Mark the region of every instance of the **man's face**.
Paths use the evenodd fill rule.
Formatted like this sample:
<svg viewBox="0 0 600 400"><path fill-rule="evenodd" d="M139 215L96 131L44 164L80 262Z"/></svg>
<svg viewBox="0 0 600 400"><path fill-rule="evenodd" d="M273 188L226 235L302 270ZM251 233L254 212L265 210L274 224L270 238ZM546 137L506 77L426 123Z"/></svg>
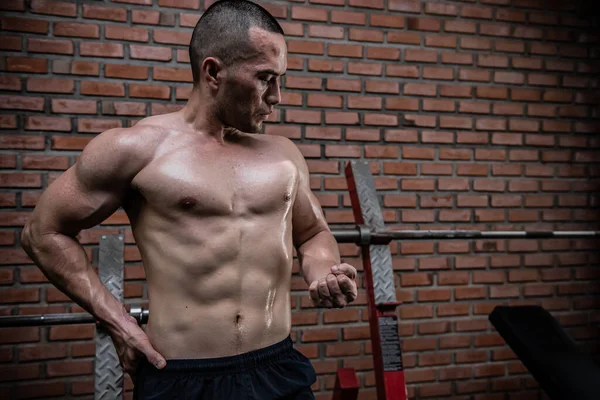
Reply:
<svg viewBox="0 0 600 400"><path fill-rule="evenodd" d="M217 111L221 120L227 125L247 133L259 133L263 122L273 110L274 106L280 102L280 76L284 74L287 68L287 52L285 40L282 35L253 27L249 31L249 39L256 51L256 56L238 63L234 67L229 68L223 83L223 88L217 93Z"/></svg>

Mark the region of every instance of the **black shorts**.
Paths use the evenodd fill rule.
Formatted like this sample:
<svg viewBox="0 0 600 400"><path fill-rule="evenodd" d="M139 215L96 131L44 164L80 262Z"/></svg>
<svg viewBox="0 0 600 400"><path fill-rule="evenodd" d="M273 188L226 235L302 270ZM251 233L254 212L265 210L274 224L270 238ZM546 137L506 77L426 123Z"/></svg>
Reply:
<svg viewBox="0 0 600 400"><path fill-rule="evenodd" d="M134 400L142 399L147 400L181 399L190 400L235 400L239 399L266 400L275 399L296 400L315 399L310 387L316 380L316 373L309 360L299 352L293 348L291 339L289 338L265 348L230 357L203 359L178 359L168 360L165 369L158 370L144 358L140 363L136 372L136 381L134 389Z"/></svg>

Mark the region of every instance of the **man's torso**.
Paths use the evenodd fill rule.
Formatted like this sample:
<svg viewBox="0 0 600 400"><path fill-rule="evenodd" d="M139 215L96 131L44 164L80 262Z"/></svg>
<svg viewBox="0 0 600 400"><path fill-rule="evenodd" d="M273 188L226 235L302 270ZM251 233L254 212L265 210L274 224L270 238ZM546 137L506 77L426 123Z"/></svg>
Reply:
<svg viewBox="0 0 600 400"><path fill-rule="evenodd" d="M195 132L175 128L163 130L164 137L156 147L150 161L134 178L124 208L129 216L136 243L141 253L147 277L150 314L147 332L152 344L167 358L213 358L243 353L278 342L290 334L290 315L289 292L292 263L292 207L298 182L298 171L278 137L243 135L237 139L219 143Z"/></svg>

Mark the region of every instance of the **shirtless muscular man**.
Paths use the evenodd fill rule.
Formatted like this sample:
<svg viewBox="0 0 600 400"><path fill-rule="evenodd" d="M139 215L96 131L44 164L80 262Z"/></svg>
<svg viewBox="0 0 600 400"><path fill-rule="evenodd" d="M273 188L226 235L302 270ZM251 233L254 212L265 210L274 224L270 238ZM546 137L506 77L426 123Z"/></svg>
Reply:
<svg viewBox="0 0 600 400"><path fill-rule="evenodd" d="M187 104L178 112L145 118L130 128L111 129L95 137L84 149L79 160L46 189L22 232L22 246L52 283L90 313L109 330L124 369L133 377L135 399L313 399L310 387L317 378L309 360L291 346L290 283L294 246L314 305L340 308L357 298L356 269L341 262L338 248L309 185L309 173L303 156L288 138L272 135L259 135L262 123L280 101L280 78L287 69L287 51L283 31L275 19L263 8L246 0L223 0L212 5L197 22L189 47L194 84ZM146 273L150 314L148 325L143 330L99 280L76 236L80 231L100 224L121 206L127 213Z"/></svg>

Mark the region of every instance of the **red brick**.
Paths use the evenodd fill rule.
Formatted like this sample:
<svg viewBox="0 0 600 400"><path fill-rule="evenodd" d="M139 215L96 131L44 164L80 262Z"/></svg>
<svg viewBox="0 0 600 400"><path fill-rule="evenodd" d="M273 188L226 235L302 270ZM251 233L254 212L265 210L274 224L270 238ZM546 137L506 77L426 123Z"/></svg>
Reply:
<svg viewBox="0 0 600 400"><path fill-rule="evenodd" d="M436 100L424 99L423 102L423 111L428 111L453 112L455 110L455 106L453 101L445 100Z"/></svg>
<svg viewBox="0 0 600 400"><path fill-rule="evenodd" d="M519 53L525 53L525 47L523 42L519 41L497 40L495 42L495 50L500 52Z"/></svg>
<svg viewBox="0 0 600 400"><path fill-rule="evenodd" d="M170 49L165 47L143 46L134 45L130 45L130 52L132 58L153 60L162 61L167 61L171 60L172 54Z"/></svg>
<svg viewBox="0 0 600 400"><path fill-rule="evenodd" d="M31 3L31 11L37 14L59 15L65 17L73 17L77 16L77 4L66 3L58 1L33 0Z"/></svg>
<svg viewBox="0 0 600 400"><path fill-rule="evenodd" d="M70 73L77 75L92 75L99 76L99 63L95 62L73 61L71 64L71 68Z"/></svg>
<svg viewBox="0 0 600 400"><path fill-rule="evenodd" d="M359 117L358 113L352 112L345 112L329 111L325 111L325 120L326 124L334 124L351 125L355 125L359 123ZM311 120L315 123L320 123L320 115L318 119L314 113ZM288 113L293 110L289 110Z"/></svg>
<svg viewBox="0 0 600 400"><path fill-rule="evenodd" d="M144 24L159 25L160 15L159 11L140 10L132 10L132 22L135 24ZM186 19L185 19L188 14L180 14L180 24L183 26L190 26L185 23Z"/></svg>
<svg viewBox="0 0 600 400"><path fill-rule="evenodd" d="M25 96L8 96L0 95L0 109L28 110L35 111L42 111L44 106L43 98L39 97Z"/></svg>
<svg viewBox="0 0 600 400"><path fill-rule="evenodd" d="M325 157L340 157L357 158L361 156L361 149L359 146L337 145L325 145ZM320 154L316 156L320 158Z"/></svg>
<svg viewBox="0 0 600 400"><path fill-rule="evenodd" d="M66 170L69 166L69 161L68 157L51 156L35 155L23 155L22 161L23 169L39 169L62 170Z"/></svg>
<svg viewBox="0 0 600 400"><path fill-rule="evenodd" d="M386 66L386 67L386 74L389 78L389 76L398 76L412 78L419 78L419 72L418 67L414 66L389 65Z"/></svg>
<svg viewBox="0 0 600 400"><path fill-rule="evenodd" d="M504 376L506 372L505 364L489 364L487 365L475 366L474 371L474 376L477 377Z"/></svg>
<svg viewBox="0 0 600 400"><path fill-rule="evenodd" d="M354 308L349 308L341 310L327 310L323 312L323 322L327 324L328 323L354 322L358 321L358 309Z"/></svg>
<svg viewBox="0 0 600 400"><path fill-rule="evenodd" d="M104 82L83 81L81 84L81 94L87 95L104 96L124 96L124 87L122 83Z"/></svg>
<svg viewBox="0 0 600 400"><path fill-rule="evenodd" d="M340 27L329 26L317 25L310 25L309 28L309 36L312 37L328 38L333 39L344 39L344 28Z"/></svg>
<svg viewBox="0 0 600 400"><path fill-rule="evenodd" d="M366 25L366 15L361 12L354 12L335 10L331 10L331 22L335 23L339 23L361 25Z"/></svg>
<svg viewBox="0 0 600 400"><path fill-rule="evenodd" d="M366 92L371 93L378 93L399 94L399 84L395 82L382 81L366 80Z"/></svg>
<svg viewBox="0 0 600 400"><path fill-rule="evenodd" d="M491 74L489 71L478 69L466 69L460 68L458 78L461 81L467 81L488 82L491 80Z"/></svg>
<svg viewBox="0 0 600 400"><path fill-rule="evenodd" d="M432 84L425 84L409 83L404 84L404 94L407 95L430 96L436 96L436 86Z"/></svg>
<svg viewBox="0 0 600 400"><path fill-rule="evenodd" d="M6 70L12 72L18 72L41 73L46 73L48 69L47 66L47 60L38 58L16 57L6 57Z"/></svg>
<svg viewBox="0 0 600 400"><path fill-rule="evenodd" d="M453 5L445 4L434 3L428 2L430 3L425 3L425 13L430 14L439 15L454 16L458 14L457 8Z"/></svg>
<svg viewBox="0 0 600 400"><path fill-rule="evenodd" d="M51 362L46 364L46 369L48 377L59 377L80 375L84 375L92 373L92 361L63 361L59 362Z"/></svg>
<svg viewBox="0 0 600 400"><path fill-rule="evenodd" d="M420 37L417 33L401 31L389 31L387 37L388 39L388 43L392 43L413 44L418 45L421 41Z"/></svg>
<svg viewBox="0 0 600 400"><path fill-rule="evenodd" d="M370 25L372 26L394 28L403 28L405 24L405 20L403 16L396 15L378 14L372 13L370 16Z"/></svg>
<svg viewBox="0 0 600 400"><path fill-rule="evenodd" d="M0 381L4 382L25 380L29 381L40 377L41 364L24 364L22 365L8 365L0 367Z"/></svg>
<svg viewBox="0 0 600 400"><path fill-rule="evenodd" d="M99 38L99 26L95 24L82 23L60 22L54 22L54 35L57 36L78 37L89 38Z"/></svg>
<svg viewBox="0 0 600 400"><path fill-rule="evenodd" d="M478 98L499 99L507 99L508 95L508 91L506 88L496 87L490 87L478 86L476 90Z"/></svg>
<svg viewBox="0 0 600 400"><path fill-rule="evenodd" d="M27 51L34 53L41 53L62 54L73 55L73 44L71 41L63 40L43 39L33 38L28 38L27 43Z"/></svg>
<svg viewBox="0 0 600 400"><path fill-rule="evenodd" d="M364 125L389 126L398 126L398 115L383 114L367 113L364 116Z"/></svg>
<svg viewBox="0 0 600 400"><path fill-rule="evenodd" d="M453 49L457 47L457 39L455 36L429 35L425 39L425 45L428 47L438 47L451 48ZM442 61L445 62L447 61Z"/></svg>
<svg viewBox="0 0 600 400"><path fill-rule="evenodd" d="M439 349L458 348L466 348L471 346L471 336L442 336L439 341Z"/></svg>
<svg viewBox="0 0 600 400"><path fill-rule="evenodd" d="M27 81L27 90L33 92L58 93L72 93L74 90L74 82L71 80L50 78L46 79L42 78L29 78Z"/></svg>
<svg viewBox="0 0 600 400"><path fill-rule="evenodd" d="M328 14L326 9L322 9L314 7L308 7L292 6L292 11L291 15L292 19L298 20L319 21L326 22L328 18L327 14Z"/></svg>
<svg viewBox="0 0 600 400"><path fill-rule="evenodd" d="M500 8L496 10L496 19L499 20L506 21L521 22L525 22L526 20L526 14L523 12L504 9Z"/></svg>
<svg viewBox="0 0 600 400"><path fill-rule="evenodd" d="M450 68L428 67L424 67L422 77L428 79L450 80L454 80L454 71Z"/></svg>
<svg viewBox="0 0 600 400"><path fill-rule="evenodd" d="M200 8L200 0L159 0L159 6L164 7L172 7L177 8L194 9L199 10Z"/></svg>
<svg viewBox="0 0 600 400"><path fill-rule="evenodd" d="M107 43L85 42L81 42L80 45L80 56L103 57L122 58L124 54L122 44L114 43Z"/></svg>
<svg viewBox="0 0 600 400"><path fill-rule="evenodd" d="M383 33L379 30L374 30L354 28L349 28L349 39L354 41L375 42L383 42Z"/></svg>
<svg viewBox="0 0 600 400"><path fill-rule="evenodd" d="M319 42L298 41L294 40L288 40L288 49L289 53L315 54L322 55L324 54L324 47L323 43Z"/></svg>
<svg viewBox="0 0 600 400"><path fill-rule="evenodd" d="M308 103L307 103L309 107L325 107L342 108L342 96L335 95L315 94L309 94L308 97Z"/></svg>
<svg viewBox="0 0 600 400"><path fill-rule="evenodd" d="M0 44L0 50L9 50L20 51L22 47L21 42L22 42L21 37L17 36L3 36L3 40Z"/></svg>
<svg viewBox="0 0 600 400"><path fill-rule="evenodd" d="M61 117L30 116L25 118L25 130L32 130L55 131L71 131L71 122L69 118Z"/></svg>
<svg viewBox="0 0 600 400"><path fill-rule="evenodd" d="M494 80L496 83L519 84L523 84L525 79L524 74L520 73L512 72L494 72Z"/></svg>
<svg viewBox="0 0 600 400"><path fill-rule="evenodd" d="M388 6L389 10L395 11L399 11L409 13L421 13L421 2L417 0L388 0Z"/></svg>
<svg viewBox="0 0 600 400"><path fill-rule="evenodd" d="M137 84L129 84L129 93L130 97L148 98L163 99L168 99L170 96L170 86L157 85Z"/></svg>
<svg viewBox="0 0 600 400"><path fill-rule="evenodd" d="M444 21L444 29L446 32L469 33L476 33L476 23L468 21L460 21L449 19Z"/></svg>
<svg viewBox="0 0 600 400"><path fill-rule="evenodd" d="M380 64L371 63L349 62L348 65L348 74L369 75L375 75L380 76L382 73L382 65Z"/></svg>
<svg viewBox="0 0 600 400"><path fill-rule="evenodd" d="M343 72L344 66L344 62L335 60L322 60L310 59L308 62L308 67L309 71L328 72Z"/></svg>
<svg viewBox="0 0 600 400"><path fill-rule="evenodd" d="M107 25L104 27L105 33L105 38L113 40L128 41L147 42L149 37L148 34L148 30L144 28L132 27L126 27L111 25Z"/></svg>
<svg viewBox="0 0 600 400"><path fill-rule="evenodd" d="M144 66L129 65L117 64L105 64L105 76L115 78L135 79L146 80L148 77L148 67ZM156 66L155 68L154 79L160 79L156 75Z"/></svg>
<svg viewBox="0 0 600 400"><path fill-rule="evenodd" d="M85 18L105 20L115 21L122 22L126 22L127 18L127 11L125 8L109 7L98 6L94 5L83 4L83 17Z"/></svg>
<svg viewBox="0 0 600 400"><path fill-rule="evenodd" d="M553 75L543 74L532 74L531 72L528 76L528 82L530 85L547 86L556 86L558 82L558 81L557 77Z"/></svg>
<svg viewBox="0 0 600 400"><path fill-rule="evenodd" d="M329 44L328 55L331 56L346 57L363 58L363 46L357 45L335 44Z"/></svg>
<svg viewBox="0 0 600 400"><path fill-rule="evenodd" d="M421 302L433 301L436 302L449 301L451 295L449 289L431 289L427 290L418 290L418 301Z"/></svg>
<svg viewBox="0 0 600 400"><path fill-rule="evenodd" d="M67 354L66 346L63 344L55 344L51 345L40 345L23 347L19 348L19 360L21 361L44 360L48 359L65 358Z"/></svg>
<svg viewBox="0 0 600 400"><path fill-rule="evenodd" d="M472 54L456 53L445 52L441 53L441 62L447 64L452 64L471 65L473 62L473 58Z"/></svg>
<svg viewBox="0 0 600 400"><path fill-rule="evenodd" d="M38 19L23 18L19 17L14 17L4 16L0 21L1 26L3 30L8 31L12 31L47 34L48 33L49 27L49 22L44 20Z"/></svg>
<svg viewBox="0 0 600 400"><path fill-rule="evenodd" d="M472 129L473 123L472 119L467 117L440 116L440 127L443 128L468 129Z"/></svg>
<svg viewBox="0 0 600 400"><path fill-rule="evenodd" d="M345 342L337 344L327 344L325 347L325 356L328 357L355 356L360 354L360 344L357 342Z"/></svg>
<svg viewBox="0 0 600 400"><path fill-rule="evenodd" d="M433 63L437 62L437 52L428 50L406 49L405 51L404 58L406 61L427 62L431 62Z"/></svg>
<svg viewBox="0 0 600 400"><path fill-rule="evenodd" d="M173 31L153 29L153 39L155 43L160 43L180 45L189 45L191 37L191 32L181 31Z"/></svg>
<svg viewBox="0 0 600 400"><path fill-rule="evenodd" d="M193 80L191 70L188 68L179 68L159 67L155 66L153 69L153 79L158 80L184 82L192 83Z"/></svg>
<svg viewBox="0 0 600 400"><path fill-rule="evenodd" d="M9 2L5 2L1 4L0 5L0 10L24 11L25 11L25 4L24 0L16 0Z"/></svg>
<svg viewBox="0 0 600 400"><path fill-rule="evenodd" d="M473 88L469 86L460 86L440 85L440 96L445 97L456 97L467 98L472 97L473 92Z"/></svg>
<svg viewBox="0 0 600 400"><path fill-rule="evenodd" d="M491 44L490 40L482 38L464 37L460 41L460 47L464 49L485 50L491 50Z"/></svg>

